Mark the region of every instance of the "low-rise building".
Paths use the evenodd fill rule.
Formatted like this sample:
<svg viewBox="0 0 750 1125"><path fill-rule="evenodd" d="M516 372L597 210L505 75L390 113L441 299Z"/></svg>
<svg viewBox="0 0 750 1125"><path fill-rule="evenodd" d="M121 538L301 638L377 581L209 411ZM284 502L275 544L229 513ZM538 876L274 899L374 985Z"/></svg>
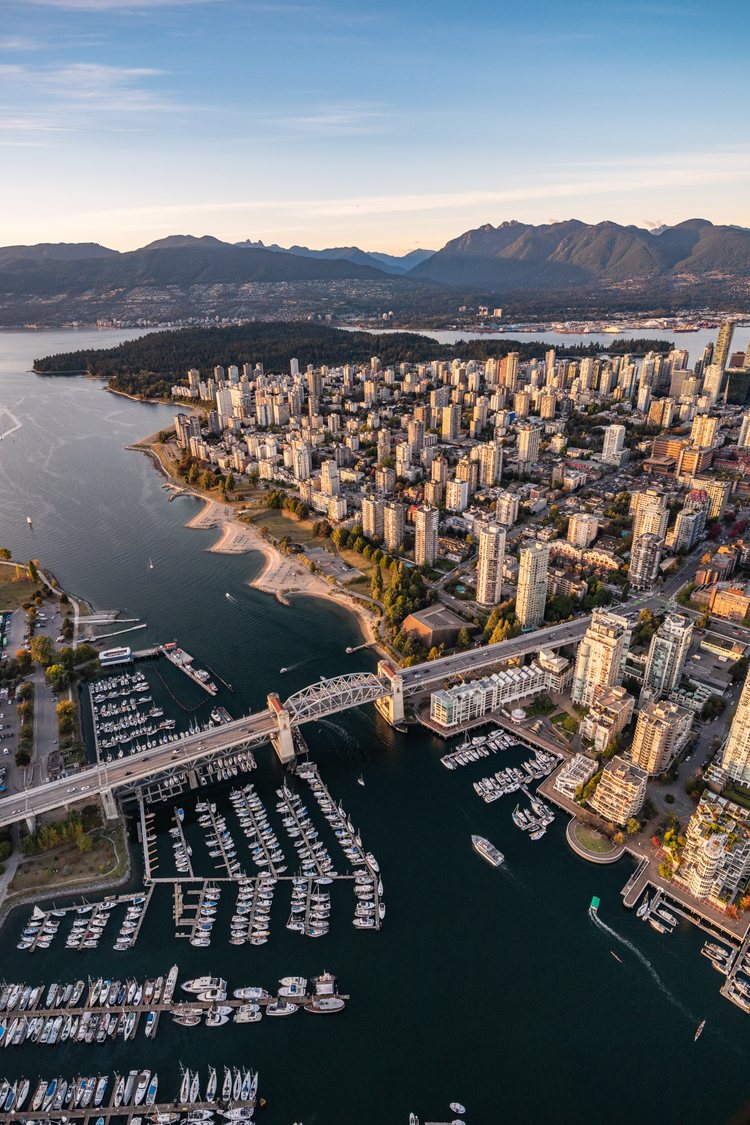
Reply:
<svg viewBox="0 0 750 1125"><path fill-rule="evenodd" d="M553 788L562 795L573 801L579 789L588 783L597 771L598 765L595 759L581 753L577 753L567 761L556 776Z"/></svg>

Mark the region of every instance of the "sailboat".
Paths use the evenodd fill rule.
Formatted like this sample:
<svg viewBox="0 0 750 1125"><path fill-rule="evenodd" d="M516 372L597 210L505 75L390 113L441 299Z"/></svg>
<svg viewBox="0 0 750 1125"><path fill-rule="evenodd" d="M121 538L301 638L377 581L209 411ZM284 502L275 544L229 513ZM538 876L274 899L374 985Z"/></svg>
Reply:
<svg viewBox="0 0 750 1125"><path fill-rule="evenodd" d="M27 523L30 527L33 526L31 517L28 517L27 515L26 520Z"/></svg>

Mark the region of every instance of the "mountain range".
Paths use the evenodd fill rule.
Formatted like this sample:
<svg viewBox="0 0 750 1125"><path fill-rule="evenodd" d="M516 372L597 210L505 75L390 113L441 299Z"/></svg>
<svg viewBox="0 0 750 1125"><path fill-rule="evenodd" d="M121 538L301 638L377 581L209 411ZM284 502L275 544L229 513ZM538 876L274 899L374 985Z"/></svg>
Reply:
<svg viewBox="0 0 750 1125"><path fill-rule="evenodd" d="M463 297L512 295L521 303L548 297L556 305L564 293L602 297L615 308L625 295L644 301L684 301L695 306L729 297L746 305L750 289L750 230L737 226L720 226L698 218L654 231L610 222L590 224L575 220L536 225L511 221L470 229L435 252L419 249L400 256L364 251L354 245L316 250L301 246L282 247L249 240L232 244L210 236L173 235L133 251L119 252L92 242L0 247L0 323L88 321L104 316L161 318L254 315L264 302L263 314L286 315L275 290L266 289L264 284L303 285L308 306L295 306L295 313L316 314L335 292L337 301L327 308L331 316L399 308L407 315L431 307L453 305L452 287ZM356 289L358 305L345 302Z"/></svg>

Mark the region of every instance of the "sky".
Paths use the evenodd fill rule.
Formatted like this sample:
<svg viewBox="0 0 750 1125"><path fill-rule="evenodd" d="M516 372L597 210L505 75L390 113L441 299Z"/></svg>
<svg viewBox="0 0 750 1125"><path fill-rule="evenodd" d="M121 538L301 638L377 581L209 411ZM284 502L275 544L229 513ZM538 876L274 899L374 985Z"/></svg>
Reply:
<svg viewBox="0 0 750 1125"><path fill-rule="evenodd" d="M555 0L522 4L505 0L381 0L0 0L0 244L94 241L125 251L170 234L210 234L228 241L248 239L316 247L348 245L394 253L438 248L467 229L511 219L540 223L575 217L591 223L606 219L648 226L698 217L750 227L750 6L743 0Z"/></svg>

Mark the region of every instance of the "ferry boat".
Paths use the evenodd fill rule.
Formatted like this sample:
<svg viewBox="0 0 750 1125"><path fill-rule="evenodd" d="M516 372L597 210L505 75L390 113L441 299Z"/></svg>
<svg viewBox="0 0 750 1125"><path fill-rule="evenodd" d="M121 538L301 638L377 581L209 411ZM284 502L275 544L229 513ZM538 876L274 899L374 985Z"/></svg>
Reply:
<svg viewBox="0 0 750 1125"><path fill-rule="evenodd" d="M475 851L494 867L500 866L504 861L504 855L487 839L477 835L471 835L472 845Z"/></svg>

